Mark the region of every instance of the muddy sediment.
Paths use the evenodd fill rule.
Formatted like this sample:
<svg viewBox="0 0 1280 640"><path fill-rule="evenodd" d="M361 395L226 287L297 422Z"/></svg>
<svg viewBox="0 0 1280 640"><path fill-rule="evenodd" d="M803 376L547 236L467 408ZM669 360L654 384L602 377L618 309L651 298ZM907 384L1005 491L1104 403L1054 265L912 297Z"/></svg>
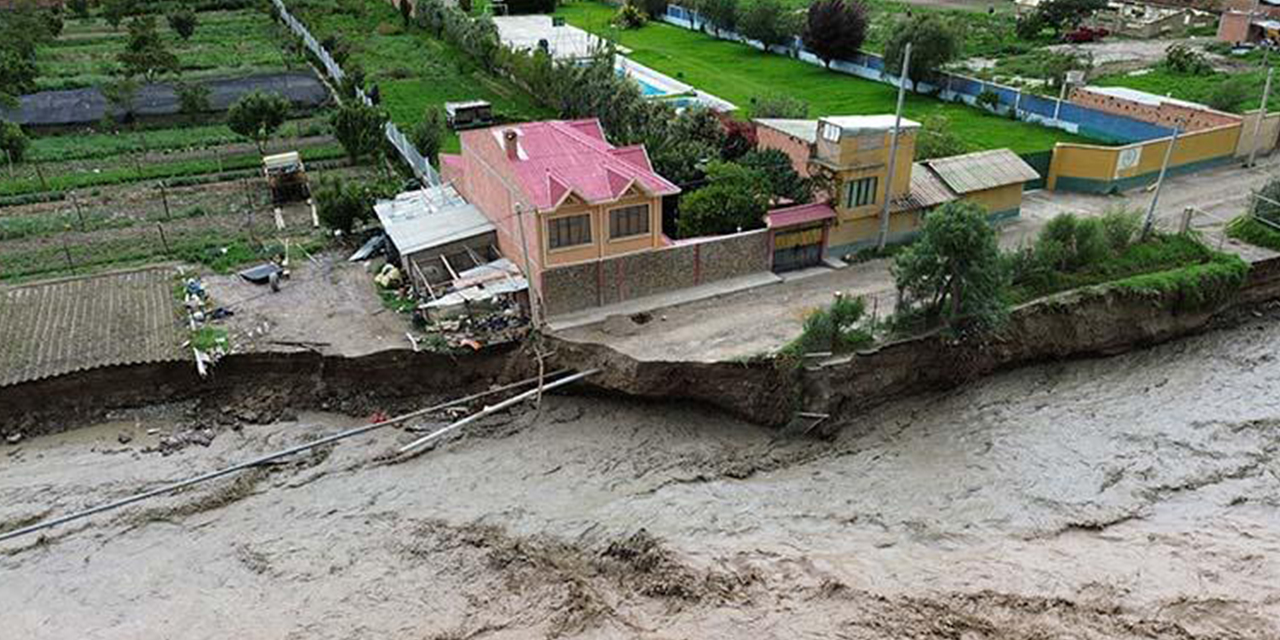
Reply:
<svg viewBox="0 0 1280 640"><path fill-rule="evenodd" d="M1280 634L1280 404L1269 391L1280 376L1280 321L1248 313L1232 327L1109 358L1045 364L1004 372L952 390L916 395L841 417L827 439L796 438L705 408L601 397L547 397L540 409L491 417L403 464L384 464L386 453L419 433L389 429L332 448L50 532L48 537L0 544L0 600L10 604L5 625L20 637L164 637L615 638L726 637L1189 639L1272 638ZM0 470L0 520L7 529L350 427L361 419L302 411L290 420L223 430L209 443L165 454L142 452L184 419L186 407L117 412L112 421L6 447ZM407 427L428 430L448 418L439 416Z"/></svg>

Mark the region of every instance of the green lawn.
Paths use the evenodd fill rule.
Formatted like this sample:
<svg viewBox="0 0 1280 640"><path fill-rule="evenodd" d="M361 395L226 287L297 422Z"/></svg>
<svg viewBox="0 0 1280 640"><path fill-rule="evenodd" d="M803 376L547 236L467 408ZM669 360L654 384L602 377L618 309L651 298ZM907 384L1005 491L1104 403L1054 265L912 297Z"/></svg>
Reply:
<svg viewBox="0 0 1280 640"><path fill-rule="evenodd" d="M355 62L365 70L368 84L378 84L383 104L394 122L406 131L421 119L424 109L430 105L441 106L444 102L480 99L492 102L498 118L509 121L537 120L554 117L555 113L536 104L531 97L510 83L484 72L464 53L416 28L404 29L398 11L388 3L369 0L339 0L340 10L333 10L334 0L294 0L288 4L292 12L319 38L338 33L353 43L353 53L344 68ZM444 152L456 152L459 148L456 136L450 134L444 145Z"/></svg>
<svg viewBox="0 0 1280 640"><path fill-rule="evenodd" d="M182 79L240 76L284 70L287 65L295 70L302 67L302 59L286 57L280 46L283 41L276 26L264 12L255 10L202 12L198 14L199 24L191 40L183 41L169 28L163 15L156 15L158 30L179 60ZM107 82L118 67L117 54L123 50L127 40L127 28L123 23L116 31L99 18L84 20L69 18L61 38L38 52L39 71L38 86L41 90L87 87Z"/></svg>
<svg viewBox="0 0 1280 640"><path fill-rule="evenodd" d="M1260 66L1240 73L1232 74L1217 72L1206 75L1190 75L1173 73L1159 67L1152 68L1149 72L1138 75L1120 74L1105 76L1089 81L1093 85L1126 87L1160 95L1170 95L1175 98L1208 104L1215 90L1234 77L1244 84L1246 99L1234 111L1239 113L1259 108L1267 71ZM1276 108L1280 83L1273 83L1272 93L1268 109Z"/></svg>
<svg viewBox="0 0 1280 640"><path fill-rule="evenodd" d="M814 65L668 25L652 23L639 30L619 31L608 26L614 8L588 1L562 5L558 13L574 25L616 40L619 44L632 50L628 57L738 105L749 116L752 98L783 93L809 102L811 116L893 113L897 92L892 86L830 71ZM904 114L917 121L934 114L947 116L954 131L976 150L1007 147L1019 153L1050 150L1055 142L1093 142L1065 132L996 116L964 105L948 103L927 96L908 94Z"/></svg>

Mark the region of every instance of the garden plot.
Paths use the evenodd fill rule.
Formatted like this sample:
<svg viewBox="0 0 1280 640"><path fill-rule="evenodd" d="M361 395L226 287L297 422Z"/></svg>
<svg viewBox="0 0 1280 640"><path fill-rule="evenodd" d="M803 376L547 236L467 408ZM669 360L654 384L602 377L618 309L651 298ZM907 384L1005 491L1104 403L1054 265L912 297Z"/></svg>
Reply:
<svg viewBox="0 0 1280 640"><path fill-rule="evenodd" d="M180 349L185 333L177 312L174 272L172 268L150 268L140 270L64 280L44 284L0 289L0 386L102 366L174 360L183 357Z"/></svg>
<svg viewBox="0 0 1280 640"><path fill-rule="evenodd" d="M185 80L219 77L244 76L302 68L301 61L280 47L285 40L278 31L278 27L265 13L255 10L198 12L199 24L190 40L181 40L166 23L163 16L156 16L159 33L171 47L181 66L180 76ZM124 24L115 30L101 18L80 19L68 18L61 36L50 46L42 48L39 54L38 90L70 89L100 85L113 79L112 75L118 66L116 55L124 50L128 33Z"/></svg>

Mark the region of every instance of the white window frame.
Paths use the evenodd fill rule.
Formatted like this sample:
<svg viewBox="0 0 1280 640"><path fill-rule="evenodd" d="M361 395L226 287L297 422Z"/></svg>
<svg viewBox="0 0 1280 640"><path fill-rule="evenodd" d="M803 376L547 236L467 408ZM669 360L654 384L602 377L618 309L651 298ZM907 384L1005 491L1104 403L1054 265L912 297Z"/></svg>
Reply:
<svg viewBox="0 0 1280 640"><path fill-rule="evenodd" d="M839 143L841 136L841 128L837 125L829 123L823 123L822 130L822 135L823 139L834 143Z"/></svg>

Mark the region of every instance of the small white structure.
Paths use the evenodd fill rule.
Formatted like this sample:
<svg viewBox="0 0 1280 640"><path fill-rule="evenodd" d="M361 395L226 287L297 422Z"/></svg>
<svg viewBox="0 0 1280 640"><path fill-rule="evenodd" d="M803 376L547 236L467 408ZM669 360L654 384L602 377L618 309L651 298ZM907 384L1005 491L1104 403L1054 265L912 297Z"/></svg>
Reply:
<svg viewBox="0 0 1280 640"><path fill-rule="evenodd" d="M494 225L474 206L464 201L450 184L402 192L391 200L383 200L375 204L375 212L390 241L388 249L389 262L398 263L414 283L425 291L430 291L432 285L450 282L458 277L458 273L496 259L496 231Z"/></svg>

